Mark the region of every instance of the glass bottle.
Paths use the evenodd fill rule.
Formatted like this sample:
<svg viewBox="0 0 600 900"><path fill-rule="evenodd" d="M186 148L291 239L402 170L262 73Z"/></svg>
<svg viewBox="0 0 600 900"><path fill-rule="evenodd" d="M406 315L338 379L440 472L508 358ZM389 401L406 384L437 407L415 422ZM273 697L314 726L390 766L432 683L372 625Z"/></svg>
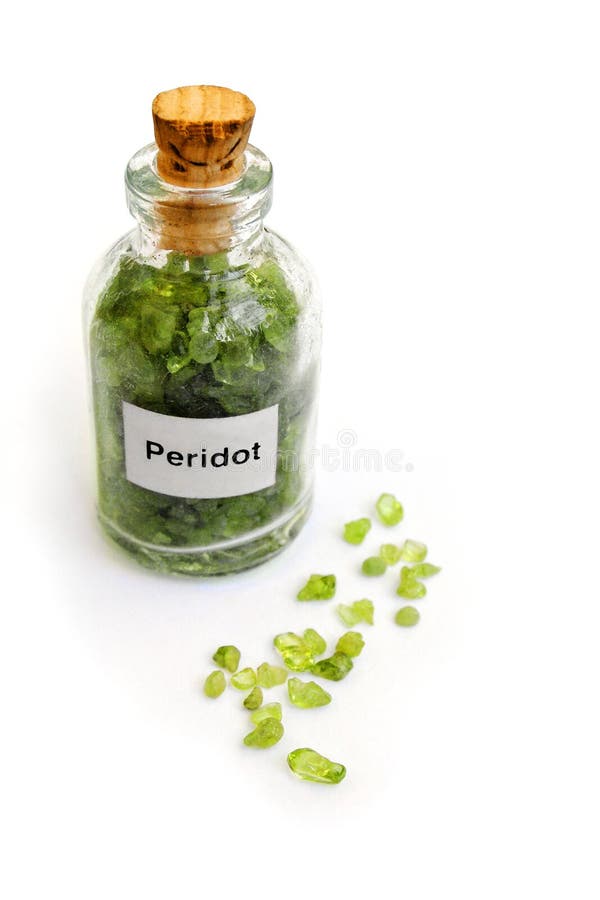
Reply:
<svg viewBox="0 0 600 900"><path fill-rule="evenodd" d="M238 571L260 563L284 548L305 523L311 504L312 480L309 452L313 445L320 346L320 315L311 275L290 245L263 225L272 195L272 166L264 154L247 143L255 107L245 95L222 88L197 86L160 93L152 104L156 141L133 156L126 170L127 201L138 226L118 241L98 263L86 286L85 306L97 455L99 521L110 537L142 563L162 571L204 575Z"/></svg>

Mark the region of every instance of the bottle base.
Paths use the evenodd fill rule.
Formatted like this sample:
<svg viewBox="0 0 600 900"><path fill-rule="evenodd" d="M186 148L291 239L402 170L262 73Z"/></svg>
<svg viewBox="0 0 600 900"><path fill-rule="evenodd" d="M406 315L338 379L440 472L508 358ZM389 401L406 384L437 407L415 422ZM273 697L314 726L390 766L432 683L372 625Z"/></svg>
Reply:
<svg viewBox="0 0 600 900"><path fill-rule="evenodd" d="M245 570L259 565L281 552L298 534L309 517L312 505L312 492L275 522L263 528L239 538L208 547L170 548L142 542L127 534L99 512L99 519L105 534L131 557L144 566L162 573L195 576L225 575Z"/></svg>

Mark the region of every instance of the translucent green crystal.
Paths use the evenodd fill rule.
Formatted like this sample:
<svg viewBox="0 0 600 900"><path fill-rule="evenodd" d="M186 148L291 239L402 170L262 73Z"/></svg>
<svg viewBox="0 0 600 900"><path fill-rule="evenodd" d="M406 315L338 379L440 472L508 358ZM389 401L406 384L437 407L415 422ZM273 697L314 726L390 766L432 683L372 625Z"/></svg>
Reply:
<svg viewBox="0 0 600 900"><path fill-rule="evenodd" d="M263 662L256 670L257 682L259 686L267 689L282 684L287 680L288 674L284 668Z"/></svg>
<svg viewBox="0 0 600 900"><path fill-rule="evenodd" d="M365 643L363 637L359 632L349 631L340 637L336 646L336 652L340 652L345 654L350 657L356 657L360 655Z"/></svg>
<svg viewBox="0 0 600 900"><path fill-rule="evenodd" d="M356 520L349 522L344 525L344 530L343 537L348 543L356 545L361 544L371 528L371 522L369 518L361 518Z"/></svg>
<svg viewBox="0 0 600 900"><path fill-rule="evenodd" d="M285 666L290 670L298 672L306 671L314 663L315 655L308 642L302 637L291 632L287 632L276 636L274 640L274 644L281 656Z"/></svg>
<svg viewBox="0 0 600 900"><path fill-rule="evenodd" d="M416 625L420 618L420 614L418 610L411 606L405 606L398 610L395 616L395 621L398 626L409 627Z"/></svg>
<svg viewBox="0 0 600 900"><path fill-rule="evenodd" d="M381 544L380 551L380 557L386 562L388 566L392 566L398 563L401 558L401 548L393 544Z"/></svg>
<svg viewBox="0 0 600 900"><path fill-rule="evenodd" d="M226 669L231 673L235 673L238 668L241 656L240 652L234 645L226 645L219 647L212 657L213 661L219 666Z"/></svg>
<svg viewBox="0 0 600 900"><path fill-rule="evenodd" d="M353 667L352 659L344 652L337 651L330 657L316 662L310 669L311 674L329 680L336 681L343 680Z"/></svg>
<svg viewBox="0 0 600 900"><path fill-rule="evenodd" d="M244 744L247 746L261 749L270 748L280 741L284 732L283 726L278 719L270 717L263 720L259 723L255 729L244 737Z"/></svg>
<svg viewBox="0 0 600 900"><path fill-rule="evenodd" d="M207 697L216 698L220 696L224 691L226 687L226 681L223 672L219 670L214 670L206 679L204 685L204 692Z"/></svg>
<svg viewBox="0 0 600 900"><path fill-rule="evenodd" d="M326 575L312 574L309 578L305 586L301 589L297 595L297 599L302 601L323 600L331 599L335 595L336 583L336 579L335 575Z"/></svg>
<svg viewBox="0 0 600 900"><path fill-rule="evenodd" d="M320 783L337 784L342 781L346 774L346 769L342 764L333 762L310 748L299 748L289 753L287 758L288 764L292 772L301 779Z"/></svg>
<svg viewBox="0 0 600 900"><path fill-rule="evenodd" d="M383 558L379 556L373 556L364 560L362 564L362 573L369 576L378 576L384 574L387 568L387 564Z"/></svg>
<svg viewBox="0 0 600 900"><path fill-rule="evenodd" d="M266 719L271 718L281 720L282 716L282 708L280 702L273 702L264 705L252 712L250 717L252 722L257 725Z"/></svg>
<svg viewBox="0 0 600 900"><path fill-rule="evenodd" d="M232 686L240 690L248 690L252 688L256 685L256 672L251 668L244 668L231 677L230 682Z"/></svg>
<svg viewBox="0 0 600 900"><path fill-rule="evenodd" d="M427 548L425 544L413 540L407 539L402 546L400 554L400 560L407 562L421 562L426 558L427 552Z"/></svg>
<svg viewBox="0 0 600 900"><path fill-rule="evenodd" d="M327 647L327 643L325 640L316 630L310 628L305 630L303 636L305 644L309 647L314 656L318 656L325 652Z"/></svg>
<svg viewBox="0 0 600 900"><path fill-rule="evenodd" d="M401 503L392 494L386 493L381 494L376 503L376 510L381 521L384 525L391 526L398 524L403 518L404 512Z"/></svg>
<svg viewBox="0 0 600 900"><path fill-rule="evenodd" d="M427 578L433 576L441 571L442 568L429 563L420 563L411 567L411 570L415 578Z"/></svg>
<svg viewBox="0 0 600 900"><path fill-rule="evenodd" d="M373 625L374 621L374 607L372 601L364 599L353 602L351 605L338 604L337 611L340 618L346 626L351 627L361 622Z"/></svg>
<svg viewBox="0 0 600 900"><path fill-rule="evenodd" d="M413 569L405 566L401 568L400 582L396 592L398 596L411 600L423 598L427 593L425 585L418 581Z"/></svg>
<svg viewBox="0 0 600 900"><path fill-rule="evenodd" d="M294 705L300 708L310 708L324 706L331 702L331 695L315 682L304 682L297 678L293 677L288 680L288 692L290 700Z"/></svg>
<svg viewBox="0 0 600 900"><path fill-rule="evenodd" d="M256 686L250 692L243 702L244 707L249 710L257 710L263 704L263 693L260 687Z"/></svg>

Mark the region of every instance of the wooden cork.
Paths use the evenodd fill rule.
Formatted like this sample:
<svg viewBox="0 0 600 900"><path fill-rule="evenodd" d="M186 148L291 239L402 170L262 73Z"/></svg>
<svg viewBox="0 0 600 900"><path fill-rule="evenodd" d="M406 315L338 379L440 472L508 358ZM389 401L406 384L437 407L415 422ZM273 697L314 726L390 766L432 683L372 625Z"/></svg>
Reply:
<svg viewBox="0 0 600 900"><path fill-rule="evenodd" d="M152 109L156 142L159 148L157 163L159 175L165 180L176 185L193 188L211 188L237 180L243 168L243 158L255 113L254 103L244 94L223 87L200 85L182 87L159 93L153 101Z"/></svg>

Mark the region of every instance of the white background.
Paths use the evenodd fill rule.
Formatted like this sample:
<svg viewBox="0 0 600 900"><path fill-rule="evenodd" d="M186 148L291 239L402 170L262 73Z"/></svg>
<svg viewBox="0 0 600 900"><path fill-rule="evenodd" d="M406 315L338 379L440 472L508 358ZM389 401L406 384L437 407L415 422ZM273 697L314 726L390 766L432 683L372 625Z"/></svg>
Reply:
<svg viewBox="0 0 600 900"><path fill-rule="evenodd" d="M2 143L3 527L2 724L3 895L9 898L273 898L396 896L411 898L598 898L598 801L598 406L599 80L597 3L528 0L382 3L182 3L21 3L4 12ZM268 153L276 167L275 200L269 223L301 248L319 274L324 302L325 335L319 442L334 448L348 429L362 448L400 448L411 472L318 472L316 508L310 523L289 552L249 574L200 582L162 578L137 568L104 542L95 523L79 306L82 283L96 256L131 225L123 199L122 172L129 155L152 138L150 104L159 89L200 82L223 84L248 92L258 106L252 141ZM275 632L311 625L333 638L339 630L331 605L300 605L292 599L307 573L337 571L342 601L371 595L378 613L363 655L327 710L286 712L283 744L263 754L239 746L247 724L233 690L211 705L199 691L216 644L237 642L250 664L266 657ZM394 490L405 504L406 520L393 536L425 540L444 573L431 582L418 628L401 632L390 621L397 604L392 575L366 585L357 564L384 535L380 526L360 549L339 540L341 522L369 511L380 490ZM285 768L285 752L308 743L348 765L348 779L334 788L297 782Z"/></svg>

